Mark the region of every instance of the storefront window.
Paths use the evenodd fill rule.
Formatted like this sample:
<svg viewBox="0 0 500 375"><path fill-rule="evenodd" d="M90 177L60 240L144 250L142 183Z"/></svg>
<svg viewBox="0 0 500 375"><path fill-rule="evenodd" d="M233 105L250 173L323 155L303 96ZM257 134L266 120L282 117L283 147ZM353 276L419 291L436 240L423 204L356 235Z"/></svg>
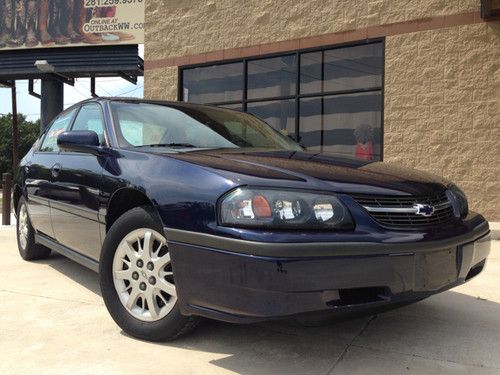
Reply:
<svg viewBox="0 0 500 375"><path fill-rule="evenodd" d="M292 137L311 150L344 154L367 160L380 160L382 145L383 71L384 59L382 42L372 42L363 44L306 52L295 52L267 58L251 58L234 63L228 63L182 69L182 90L180 99L185 101L212 104L248 112L260 117L276 129Z"/></svg>
<svg viewBox="0 0 500 375"><path fill-rule="evenodd" d="M183 97L184 101L198 103L225 102L242 100L243 96L243 63L239 63L223 64L184 70L183 72L184 78Z"/></svg>
<svg viewBox="0 0 500 375"><path fill-rule="evenodd" d="M322 88L322 73L323 71L322 66L323 52L321 51L319 52L305 53L301 55L300 60L300 93L303 94L319 93L323 91Z"/></svg>
<svg viewBox="0 0 500 375"><path fill-rule="evenodd" d="M247 112L251 113L263 120L276 129L284 134L294 138L295 134L295 100L281 100L283 101L278 101L256 102L248 103Z"/></svg>
<svg viewBox="0 0 500 375"><path fill-rule="evenodd" d="M300 142L309 149L322 152L329 152L355 156L362 159L375 160L380 160L381 132L381 112L382 102L381 93L377 92L329 96L300 99Z"/></svg>
<svg viewBox="0 0 500 375"><path fill-rule="evenodd" d="M324 51L324 67L323 92L327 92L345 90L376 88L381 86L383 64L382 51L380 44L372 44Z"/></svg>
<svg viewBox="0 0 500 375"><path fill-rule="evenodd" d="M292 55L274 58L262 59L248 61L247 95L248 99L257 99L277 97L284 97L296 94L297 74L297 55Z"/></svg>

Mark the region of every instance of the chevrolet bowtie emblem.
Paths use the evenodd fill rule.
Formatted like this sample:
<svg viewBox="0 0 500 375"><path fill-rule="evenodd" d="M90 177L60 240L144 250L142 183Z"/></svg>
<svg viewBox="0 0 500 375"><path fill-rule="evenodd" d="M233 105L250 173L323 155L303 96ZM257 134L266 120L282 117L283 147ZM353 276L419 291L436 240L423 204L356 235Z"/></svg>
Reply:
<svg viewBox="0 0 500 375"><path fill-rule="evenodd" d="M435 210L433 206L428 205L424 204L420 204L416 203L413 207L416 211L415 213L418 215L425 216L425 217L432 216Z"/></svg>

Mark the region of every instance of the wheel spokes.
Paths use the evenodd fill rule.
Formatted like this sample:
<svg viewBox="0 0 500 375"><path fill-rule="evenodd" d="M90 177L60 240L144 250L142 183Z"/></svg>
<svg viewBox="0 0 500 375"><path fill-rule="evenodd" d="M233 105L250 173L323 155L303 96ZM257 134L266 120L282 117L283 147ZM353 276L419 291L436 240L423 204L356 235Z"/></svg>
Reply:
<svg viewBox="0 0 500 375"><path fill-rule="evenodd" d="M123 241L121 242L119 250L123 250L126 256L129 258L130 262L132 262L139 257L139 255L133 248L129 243L128 241Z"/></svg>
<svg viewBox="0 0 500 375"><path fill-rule="evenodd" d="M113 263L113 280L121 302L131 315L141 320L148 321L156 321L161 319L169 313L175 304L177 297L175 286L173 282L173 272L170 266L171 262L170 255L166 246L167 242L163 235L150 228L144 228L131 231L120 243L116 251Z"/></svg>
<svg viewBox="0 0 500 375"><path fill-rule="evenodd" d="M162 291L168 294L168 295L176 297L177 295L175 287L175 285L170 283L163 279L158 281L158 288Z"/></svg>
<svg viewBox="0 0 500 375"><path fill-rule="evenodd" d="M152 233L149 231L147 231L144 236L143 245L143 252L146 256L146 257L150 258L152 254L152 249L154 240L152 238Z"/></svg>
<svg viewBox="0 0 500 375"><path fill-rule="evenodd" d="M159 315L160 309L160 308L157 303L156 298L153 294L154 293L148 293L146 296L146 300L147 306L151 316L153 319L157 319Z"/></svg>
<svg viewBox="0 0 500 375"><path fill-rule="evenodd" d="M125 280L130 281L132 278L132 271L129 267L129 269L119 271L115 271L115 273L114 274L117 279L121 280Z"/></svg>
<svg viewBox="0 0 500 375"><path fill-rule="evenodd" d="M136 305L139 297L140 297L140 293L138 289L132 288L130 295L127 301L126 307L130 310Z"/></svg>
<svg viewBox="0 0 500 375"><path fill-rule="evenodd" d="M170 277L173 276L173 272L171 271L166 271L160 270L159 273L160 278Z"/></svg>
<svg viewBox="0 0 500 375"><path fill-rule="evenodd" d="M158 267L158 269L163 270L165 266L169 264L171 260L170 257L170 253L167 252L162 256L161 257L154 260L155 266L156 267Z"/></svg>

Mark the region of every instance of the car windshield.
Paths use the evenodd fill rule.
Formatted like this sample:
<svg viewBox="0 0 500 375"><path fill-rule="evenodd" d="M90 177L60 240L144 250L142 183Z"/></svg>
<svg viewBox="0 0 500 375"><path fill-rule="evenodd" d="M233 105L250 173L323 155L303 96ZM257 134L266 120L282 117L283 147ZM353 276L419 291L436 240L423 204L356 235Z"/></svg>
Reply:
<svg viewBox="0 0 500 375"><path fill-rule="evenodd" d="M120 147L127 148L152 147L165 147L189 149L204 148L257 148L280 149L298 151L303 148L288 137L275 130L263 121L251 115L221 108L205 106L192 106L169 104L114 102L111 105L117 134Z"/></svg>

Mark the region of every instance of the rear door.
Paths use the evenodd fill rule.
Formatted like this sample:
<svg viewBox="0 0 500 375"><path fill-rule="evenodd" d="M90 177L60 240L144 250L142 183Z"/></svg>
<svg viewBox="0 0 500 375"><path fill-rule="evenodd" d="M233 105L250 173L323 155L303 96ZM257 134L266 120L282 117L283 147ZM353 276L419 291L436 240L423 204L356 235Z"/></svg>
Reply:
<svg viewBox="0 0 500 375"><path fill-rule="evenodd" d="M102 174L105 157L82 153L72 152L61 152L58 161L60 165L59 171L54 183L58 192L56 196L51 200L51 211L55 237L58 242L94 260L98 260L101 248L100 226L105 224L99 221L99 210ZM81 130L91 130L97 133L103 146L107 143L104 128L104 118L100 103L90 103L82 106L77 114L70 131Z"/></svg>
<svg viewBox="0 0 500 375"><path fill-rule="evenodd" d="M70 109L57 117L49 127L42 139L41 144L34 153L30 164L25 166L26 172L26 186L28 198L27 203L30 219L35 230L49 237L54 237L54 233L51 221L49 202L53 197L55 193L53 183L54 178L53 174L57 172L59 149L57 145L57 136L68 129L77 109Z"/></svg>

